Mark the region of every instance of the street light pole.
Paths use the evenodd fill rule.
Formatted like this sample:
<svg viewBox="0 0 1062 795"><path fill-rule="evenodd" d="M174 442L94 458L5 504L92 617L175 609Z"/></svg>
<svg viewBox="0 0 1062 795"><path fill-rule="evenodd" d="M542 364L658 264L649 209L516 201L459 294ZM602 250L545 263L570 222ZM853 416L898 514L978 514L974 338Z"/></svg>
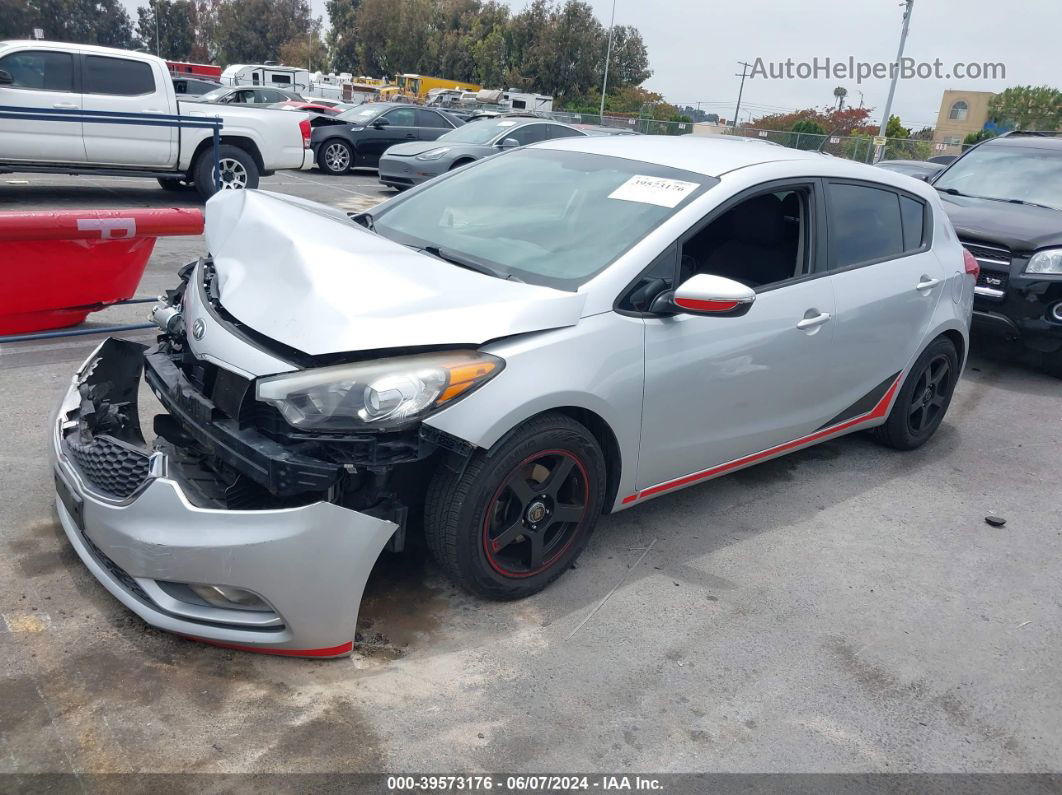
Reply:
<svg viewBox="0 0 1062 795"><path fill-rule="evenodd" d="M154 4L155 8L156 46L156 56L160 57L159 17L159 6L160 0L155 0Z"/></svg>
<svg viewBox="0 0 1062 795"><path fill-rule="evenodd" d="M741 77L741 83L739 89L739 94L734 116L734 124L732 125L736 130L738 123L738 119L740 111L744 83L747 76L747 71L750 65L746 62L737 62L744 67L741 75L734 75Z"/></svg>
<svg viewBox="0 0 1062 795"><path fill-rule="evenodd" d="M905 7L902 27L898 50L890 86L879 129L878 137L884 137L891 114L891 109L898 80L901 60L904 52L906 39L908 35L910 20L913 9L914 0L904 0ZM884 147L879 145L875 150L874 162L880 160Z"/></svg>
<svg viewBox="0 0 1062 795"><path fill-rule="evenodd" d="M613 0L612 7L609 30L609 34L606 55L599 113L599 123L603 123L603 118L609 66L610 62L611 48L613 40L616 0Z"/></svg>

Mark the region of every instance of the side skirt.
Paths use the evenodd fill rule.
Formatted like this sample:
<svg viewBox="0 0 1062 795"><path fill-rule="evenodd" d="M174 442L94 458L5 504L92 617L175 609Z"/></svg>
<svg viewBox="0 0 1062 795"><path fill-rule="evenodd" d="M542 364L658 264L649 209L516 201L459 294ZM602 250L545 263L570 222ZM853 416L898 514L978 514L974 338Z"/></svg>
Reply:
<svg viewBox="0 0 1062 795"><path fill-rule="evenodd" d="M886 380L847 410L818 430L806 436L697 472L652 486L623 498L622 503L626 505L738 470L856 429L860 426L887 417L893 401L902 380L902 373L898 373ZM851 416L851 411L862 412ZM870 409L864 409L869 403Z"/></svg>

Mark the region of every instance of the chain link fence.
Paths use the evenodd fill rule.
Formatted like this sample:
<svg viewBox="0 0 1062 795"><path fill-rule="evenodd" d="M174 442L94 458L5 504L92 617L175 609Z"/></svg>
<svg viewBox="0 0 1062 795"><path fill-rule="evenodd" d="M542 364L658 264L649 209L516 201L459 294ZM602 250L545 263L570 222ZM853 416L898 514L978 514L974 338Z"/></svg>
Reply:
<svg viewBox="0 0 1062 795"><path fill-rule="evenodd" d="M657 120L648 118L602 115L591 113L557 111L540 114L554 120L570 124L583 124L601 126L640 134L663 135L683 135L692 133L694 125L688 122L680 122Z"/></svg>

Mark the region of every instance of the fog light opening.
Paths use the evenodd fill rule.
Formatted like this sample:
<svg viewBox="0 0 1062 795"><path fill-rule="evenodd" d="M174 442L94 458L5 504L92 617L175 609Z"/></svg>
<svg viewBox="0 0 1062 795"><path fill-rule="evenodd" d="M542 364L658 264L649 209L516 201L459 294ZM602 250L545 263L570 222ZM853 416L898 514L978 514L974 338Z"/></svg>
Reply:
<svg viewBox="0 0 1062 795"><path fill-rule="evenodd" d="M1062 322L1062 302L1057 302L1051 310L1050 314L1053 320L1057 322Z"/></svg>
<svg viewBox="0 0 1062 795"><path fill-rule="evenodd" d="M225 609L233 609L260 612L274 612L269 604L256 594L248 590L232 586L189 583L187 587L201 599L212 606Z"/></svg>

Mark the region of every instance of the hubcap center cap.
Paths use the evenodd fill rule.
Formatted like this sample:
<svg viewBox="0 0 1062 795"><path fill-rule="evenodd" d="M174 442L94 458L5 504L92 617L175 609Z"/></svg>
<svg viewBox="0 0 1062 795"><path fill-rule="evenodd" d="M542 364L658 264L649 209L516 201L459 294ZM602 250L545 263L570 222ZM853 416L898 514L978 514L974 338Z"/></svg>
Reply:
<svg viewBox="0 0 1062 795"><path fill-rule="evenodd" d="M536 525L540 522L547 516L548 510L545 504L540 501L534 501L528 508L526 512L526 519L531 525Z"/></svg>
<svg viewBox="0 0 1062 795"><path fill-rule="evenodd" d="M925 390L922 396L922 401L923 405L928 405L933 398L934 391L932 385Z"/></svg>

